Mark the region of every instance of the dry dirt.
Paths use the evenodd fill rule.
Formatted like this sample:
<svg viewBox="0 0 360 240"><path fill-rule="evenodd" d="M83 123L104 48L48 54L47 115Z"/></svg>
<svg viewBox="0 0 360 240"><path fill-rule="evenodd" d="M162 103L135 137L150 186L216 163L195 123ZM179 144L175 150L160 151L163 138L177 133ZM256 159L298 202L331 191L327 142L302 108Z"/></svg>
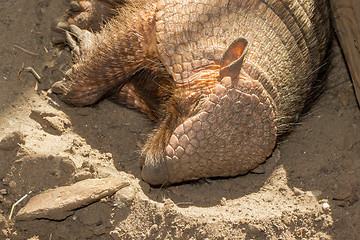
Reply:
<svg viewBox="0 0 360 240"><path fill-rule="evenodd" d="M360 239L360 131L360 114L346 68L338 48L334 46L331 72L325 87L325 92L288 137L278 145L272 157L254 173L234 178L205 180L164 188L153 188L141 181L139 148L154 124L142 114L116 105L108 101L104 101L94 107L84 108L74 108L61 103L54 96L46 97L43 93L56 81L61 79L68 66L71 55L69 51L56 49L50 43L52 26L69 5L69 1L41 0L0 0L0 54L1 58L0 73L0 194L0 239ZM68 185L84 179L116 175L119 170L131 175L132 184L125 192L76 210L70 217L58 221L44 219L25 221L16 220L16 216L8 220L11 206L29 191L34 192L15 208L14 214L33 196L47 189ZM39 84L36 80L32 73L25 70L19 73L22 68L31 67L42 76ZM126 196L126 203L117 204L117 198Z"/></svg>

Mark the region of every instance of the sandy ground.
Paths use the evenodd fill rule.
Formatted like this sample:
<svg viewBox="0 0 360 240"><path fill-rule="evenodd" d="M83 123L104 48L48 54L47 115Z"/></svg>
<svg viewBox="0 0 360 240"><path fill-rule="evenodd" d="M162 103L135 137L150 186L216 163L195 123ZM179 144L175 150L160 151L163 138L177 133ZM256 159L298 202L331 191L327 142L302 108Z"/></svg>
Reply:
<svg viewBox="0 0 360 240"><path fill-rule="evenodd" d="M278 145L272 157L254 173L228 179L203 180L165 188L152 188L140 179L140 165L139 148L154 124L142 114L104 101L92 108L74 108L61 103L53 96L53 101L43 93L56 81L60 80L67 69L71 58L69 51L56 49L50 44L51 28L69 5L69 1L41 0L0 0L0 54L1 58L0 77L0 239L360 239L360 135L360 114L346 68L335 43L330 75L325 87L325 92L288 137ZM16 207L14 214L33 196L47 189L68 185L84 179L116 175L119 170L128 173L133 184L125 190L127 198L126 204L116 204L116 195L77 210L70 217L56 221L45 219L22 221L13 218L8 220L11 206L29 191L34 192ZM32 67L41 77L39 84L31 72L24 70L19 74L23 67Z"/></svg>

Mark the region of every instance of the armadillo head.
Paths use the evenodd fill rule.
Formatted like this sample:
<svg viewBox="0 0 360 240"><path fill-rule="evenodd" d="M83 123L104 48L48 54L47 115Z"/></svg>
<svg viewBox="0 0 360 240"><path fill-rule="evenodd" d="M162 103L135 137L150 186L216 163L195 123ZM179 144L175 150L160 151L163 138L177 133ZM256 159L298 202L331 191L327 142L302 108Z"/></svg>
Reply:
<svg viewBox="0 0 360 240"><path fill-rule="evenodd" d="M202 108L176 126L169 135L160 157L147 157L142 169L142 178L152 185L170 184L180 182L203 178L216 177L226 177L244 174L258 166L271 154L276 142L276 133L275 108L271 103L269 95L259 81L250 77L246 72L241 69L246 51L247 40L241 38L234 41L225 53L219 66L217 79L209 93L202 97Z"/></svg>

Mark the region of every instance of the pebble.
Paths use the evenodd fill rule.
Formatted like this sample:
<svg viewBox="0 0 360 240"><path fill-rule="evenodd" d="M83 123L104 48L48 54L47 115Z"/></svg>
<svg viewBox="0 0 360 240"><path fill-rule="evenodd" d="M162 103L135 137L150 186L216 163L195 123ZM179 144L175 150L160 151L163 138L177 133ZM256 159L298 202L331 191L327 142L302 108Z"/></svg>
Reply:
<svg viewBox="0 0 360 240"><path fill-rule="evenodd" d="M325 202L325 203L322 204L322 207L324 211L328 211L330 209L330 205L329 204Z"/></svg>
<svg viewBox="0 0 360 240"><path fill-rule="evenodd" d="M1 189L0 192L1 195L7 195L7 190L5 189Z"/></svg>
<svg viewBox="0 0 360 240"><path fill-rule="evenodd" d="M122 233L123 231L119 228L114 228L116 229L112 231L111 230L110 235L113 240L119 240L124 239L125 235L126 234Z"/></svg>
<svg viewBox="0 0 360 240"><path fill-rule="evenodd" d="M305 194L305 192L298 188L294 187L293 190L293 191L296 197L297 196Z"/></svg>
<svg viewBox="0 0 360 240"><path fill-rule="evenodd" d="M225 197L223 197L220 202L221 207L222 206L226 206L226 201L227 201Z"/></svg>
<svg viewBox="0 0 360 240"><path fill-rule="evenodd" d="M121 189L114 194L113 198L114 202L118 208L120 208L131 205L135 198L136 193L134 188L131 186L129 186Z"/></svg>
<svg viewBox="0 0 360 240"><path fill-rule="evenodd" d="M75 175L74 173L74 178L76 182L77 182L88 179L93 178L93 174L88 171L80 171L81 172L77 172Z"/></svg>

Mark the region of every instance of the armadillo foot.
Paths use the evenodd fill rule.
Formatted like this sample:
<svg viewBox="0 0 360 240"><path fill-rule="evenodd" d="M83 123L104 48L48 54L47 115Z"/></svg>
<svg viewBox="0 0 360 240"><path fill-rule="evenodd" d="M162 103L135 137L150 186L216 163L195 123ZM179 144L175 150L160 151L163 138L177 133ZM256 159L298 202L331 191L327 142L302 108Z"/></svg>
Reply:
<svg viewBox="0 0 360 240"><path fill-rule="evenodd" d="M71 25L74 25L81 29L90 31L91 32L98 32L101 28L104 22L111 18L115 13L114 8L123 1L120 0L112 1L87 0L89 1L73 1L70 3L70 7L67 12L58 23L54 29L52 40L52 43L56 45L69 43L67 34Z"/></svg>
<svg viewBox="0 0 360 240"><path fill-rule="evenodd" d="M160 185L166 183L173 183L211 177L226 177L244 174L258 166L271 154L276 142L276 127L274 110L267 93L259 82L248 76L239 79L235 85L229 77L224 78L222 84L218 83L206 100L204 109L195 115L189 118L175 129L166 148L161 161L146 161L141 172L143 179L153 185Z"/></svg>
<svg viewBox="0 0 360 240"><path fill-rule="evenodd" d="M71 78L72 73L74 66L65 73L65 77L60 81L55 82L51 87L51 91L56 94L60 100L68 104L80 107L90 105L91 103L88 99L89 97L87 93L88 92L87 88L83 83L79 82L74 82Z"/></svg>
<svg viewBox="0 0 360 240"><path fill-rule="evenodd" d="M95 34L92 33L86 30L81 29L75 25L70 25L69 27L69 31L66 32L66 36L67 44L69 45L75 55L80 56L92 50L95 40Z"/></svg>
<svg viewBox="0 0 360 240"><path fill-rule="evenodd" d="M76 71L77 66L75 63L66 73L64 78L60 81L54 83L52 87L52 92L58 94L59 98L63 101L70 104L78 106L83 106L88 105L94 103L88 98L91 94L91 90L90 92L88 88L81 80L74 82L71 77L72 73ZM96 35L86 30L83 30L78 27L74 25L68 26L68 31L66 31L66 39L67 43L76 57L83 57L91 52L94 48L96 39ZM87 96L84 96L84 92L88 92Z"/></svg>

